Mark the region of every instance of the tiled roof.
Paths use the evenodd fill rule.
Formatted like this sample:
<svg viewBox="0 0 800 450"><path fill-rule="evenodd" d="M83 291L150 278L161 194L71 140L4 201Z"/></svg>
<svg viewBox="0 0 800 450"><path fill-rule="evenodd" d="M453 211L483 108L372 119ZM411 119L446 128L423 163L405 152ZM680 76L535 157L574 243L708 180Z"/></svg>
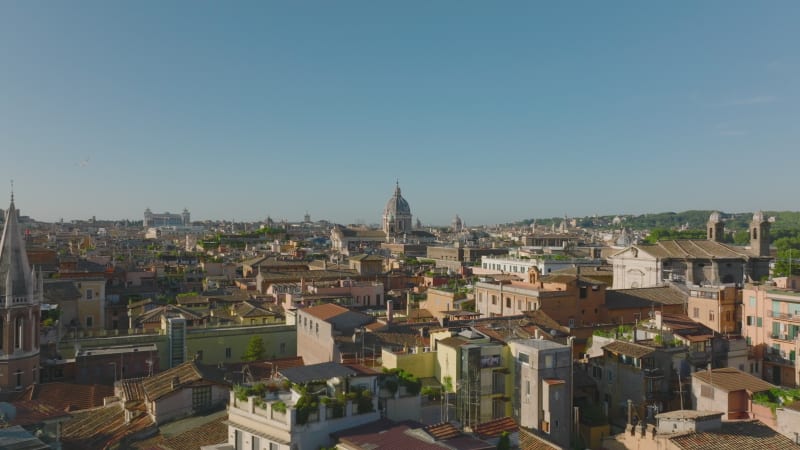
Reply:
<svg viewBox="0 0 800 450"><path fill-rule="evenodd" d="M730 422L723 422L721 430L681 435L670 438L670 440L677 448L685 450L782 450L796 450L800 447L790 439L758 421L732 421Z"/></svg>
<svg viewBox="0 0 800 450"><path fill-rule="evenodd" d="M113 404L108 406L72 413L72 419L62 423L62 449L67 450L80 450L108 448L119 442L126 436L137 433L153 425L150 416L140 411L133 413L134 417L127 425L124 419L124 411L119 404Z"/></svg>
<svg viewBox="0 0 800 450"><path fill-rule="evenodd" d="M468 341L462 337L455 336L443 339L438 341L438 345L444 345L450 347L454 347L452 348L458 347L466 343Z"/></svg>
<svg viewBox="0 0 800 450"><path fill-rule="evenodd" d="M640 358L648 355L654 352L653 348L642 345L617 340L602 347L603 349L619 354L630 356L636 358Z"/></svg>
<svg viewBox="0 0 800 450"><path fill-rule="evenodd" d="M128 401L145 400L145 394L142 385L142 379L129 379L120 381L119 384L121 391L121 396L124 400Z"/></svg>
<svg viewBox="0 0 800 450"><path fill-rule="evenodd" d="M202 368L192 361L188 361L151 377L146 378L142 383L142 388L148 401L155 401L173 392L178 388L201 383L205 383L222 384L222 382L209 374L211 368Z"/></svg>
<svg viewBox="0 0 800 450"><path fill-rule="evenodd" d="M510 417L502 417L476 425L473 429L476 434L485 438L491 438L500 436L503 432L511 433L517 431L518 425L514 419Z"/></svg>
<svg viewBox="0 0 800 450"><path fill-rule="evenodd" d="M641 245L635 246L640 250L653 256L662 259L708 259L712 258L719 259L745 259L750 256L745 250L714 241L703 239L681 239L677 240L663 240L651 245Z"/></svg>
<svg viewBox="0 0 800 450"><path fill-rule="evenodd" d="M87 409L97 407L103 405L103 399L114 395L114 390L111 386L97 385L84 385L71 383L57 382L51 382L33 385L26 393L24 397L30 400L40 400L57 409L64 411L71 411Z"/></svg>
<svg viewBox="0 0 800 450"><path fill-rule="evenodd" d="M632 289L606 290L606 308L611 309L642 308L661 304L666 305L687 303L688 295L675 288L668 286L664 287L636 288Z"/></svg>
<svg viewBox="0 0 800 450"><path fill-rule="evenodd" d="M304 309L302 311L321 320L327 320L331 318L350 311L349 309L339 305L332 303L329 303L320 305L316 306L312 306Z"/></svg>
<svg viewBox="0 0 800 450"><path fill-rule="evenodd" d="M443 448L435 443L426 442L416 437L410 431L420 428L421 424L410 421L396 423L385 419L353 428L334 433L336 439L352 448L382 450L407 450L411 449L428 450L440 450Z"/></svg>
<svg viewBox="0 0 800 450"><path fill-rule="evenodd" d="M712 386L729 392L741 390L747 390L751 392L760 392L769 390L776 386L752 375L734 368L720 368L709 371L697 371L691 375L697 379Z"/></svg>
<svg viewBox="0 0 800 450"><path fill-rule="evenodd" d="M542 438L520 427L519 432L519 446L520 450L561 450L561 447L549 442Z"/></svg>
<svg viewBox="0 0 800 450"><path fill-rule="evenodd" d="M204 315L190 309L174 305L164 305L146 312L136 318L136 321L140 323L157 323L161 321L161 316L163 315L167 317L176 317L181 316L188 320L200 320Z"/></svg>
<svg viewBox="0 0 800 450"><path fill-rule="evenodd" d="M383 261L383 258L377 255L361 254L362 255L352 256L348 259L351 261Z"/></svg>
<svg viewBox="0 0 800 450"><path fill-rule="evenodd" d="M48 281L43 284L44 290L43 295L46 300L57 302L64 301L79 300L82 296L81 292L76 287L72 281L57 280L59 281Z"/></svg>
<svg viewBox="0 0 800 450"><path fill-rule="evenodd" d="M462 433L455 426L448 422L442 422L435 424L426 426L423 428L425 432L431 436L435 440L449 439L460 435Z"/></svg>
<svg viewBox="0 0 800 450"><path fill-rule="evenodd" d="M226 423L227 416L223 415L215 419L187 429L178 434L166 436L160 434L152 438L146 440L133 443L130 448L145 450L195 450L205 446L228 442L228 427Z"/></svg>
<svg viewBox="0 0 800 450"><path fill-rule="evenodd" d="M25 427L42 423L63 420L69 418L69 414L39 400L25 400L12 402L17 412L14 419L9 421L12 425L17 425Z"/></svg>

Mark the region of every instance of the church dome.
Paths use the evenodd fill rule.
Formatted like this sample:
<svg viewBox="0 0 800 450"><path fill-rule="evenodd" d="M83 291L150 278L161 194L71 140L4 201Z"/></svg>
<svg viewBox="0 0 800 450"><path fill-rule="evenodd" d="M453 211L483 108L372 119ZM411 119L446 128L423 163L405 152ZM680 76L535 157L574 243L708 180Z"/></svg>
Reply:
<svg viewBox="0 0 800 450"><path fill-rule="evenodd" d="M400 188L398 183L397 185L394 194L387 203L384 212L384 216L389 217L395 217L410 216L411 214L410 207L407 201L402 197Z"/></svg>

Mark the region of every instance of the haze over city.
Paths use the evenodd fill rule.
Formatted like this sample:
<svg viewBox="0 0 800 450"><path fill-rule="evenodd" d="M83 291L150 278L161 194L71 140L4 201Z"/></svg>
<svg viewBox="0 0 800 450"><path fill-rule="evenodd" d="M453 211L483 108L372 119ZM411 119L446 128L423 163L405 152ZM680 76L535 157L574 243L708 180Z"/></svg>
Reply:
<svg viewBox="0 0 800 450"><path fill-rule="evenodd" d="M140 220L143 209L178 212L187 207L195 219L301 219L304 213L342 223L376 223L398 179L415 217L427 224L447 224L458 213L468 224L493 224L538 217L714 209L732 211L797 209L793 183L798 162L798 90L800 4L773 1L768 8L752 2L653 3L625 2L558 5L529 2L259 2L89 2L3 2L0 6L0 184L12 179L22 213L40 220L100 218Z"/></svg>

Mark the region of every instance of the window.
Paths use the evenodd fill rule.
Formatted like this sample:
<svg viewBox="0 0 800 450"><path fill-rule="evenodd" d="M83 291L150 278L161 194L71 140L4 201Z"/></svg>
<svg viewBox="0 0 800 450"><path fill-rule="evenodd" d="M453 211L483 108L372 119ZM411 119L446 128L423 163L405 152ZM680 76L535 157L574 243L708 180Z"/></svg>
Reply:
<svg viewBox="0 0 800 450"><path fill-rule="evenodd" d="M251 450L260 450L260 439L258 436L252 435L251 440Z"/></svg>
<svg viewBox="0 0 800 450"><path fill-rule="evenodd" d="M575 320L574 318L570 318L568 321L568 324L569 328L574 328L575 326Z"/></svg>
<svg viewBox="0 0 800 450"><path fill-rule="evenodd" d="M232 356L232 352L230 347L227 347L225 350L225 355L226 359L230 359Z"/></svg>
<svg viewBox="0 0 800 450"><path fill-rule="evenodd" d="M699 309L698 307L694 307L693 309L693 313L692 317L695 318L699 318Z"/></svg>
<svg viewBox="0 0 800 450"><path fill-rule="evenodd" d="M715 320L715 316L714 311L710 310L709 313L709 321L713 321Z"/></svg>
<svg viewBox="0 0 800 450"><path fill-rule="evenodd" d="M609 370L608 372L607 370L607 378L609 383L611 383L613 380L613 372Z"/></svg>
<svg viewBox="0 0 800 450"><path fill-rule="evenodd" d="M554 355L550 354L551 355L545 355L544 363L544 367L547 368L553 368L554 366Z"/></svg>
<svg viewBox="0 0 800 450"><path fill-rule="evenodd" d="M211 400L212 390L211 386L202 386L200 387L196 387L192 389L192 405L196 412L197 411L207 408L211 405Z"/></svg>
<svg viewBox="0 0 800 450"><path fill-rule="evenodd" d="M506 306L507 308L511 308L511 298L507 297L506 300Z"/></svg>
<svg viewBox="0 0 800 450"><path fill-rule="evenodd" d="M15 331L16 331L15 336L15 340L14 344L16 349L21 349L22 347L24 332L24 326L23 328L24 321L22 317L17 317L15 324L16 324Z"/></svg>
<svg viewBox="0 0 800 450"><path fill-rule="evenodd" d="M274 443L270 443L269 450L279 450L279 448L278 444Z"/></svg>
<svg viewBox="0 0 800 450"><path fill-rule="evenodd" d="M495 305L497 304L497 297L496 295L492 295L492 304Z"/></svg>
<svg viewBox="0 0 800 450"><path fill-rule="evenodd" d="M754 296L750 296L749 299L749 306L755 308L756 306L756 297Z"/></svg>
<svg viewBox="0 0 800 450"><path fill-rule="evenodd" d="M602 367L592 366L592 376L597 379L602 379Z"/></svg>
<svg viewBox="0 0 800 450"><path fill-rule="evenodd" d="M707 398L714 399L714 391L713 387L706 385L701 385L701 396Z"/></svg>
<svg viewBox="0 0 800 450"><path fill-rule="evenodd" d="M522 300L520 299L518 299L517 308L520 312L522 309Z"/></svg>
<svg viewBox="0 0 800 450"><path fill-rule="evenodd" d="M763 325L763 318L761 317L757 317L756 320L756 326L758 327L762 327Z"/></svg>
<svg viewBox="0 0 800 450"><path fill-rule="evenodd" d="M747 326L751 326L754 324L753 317L754 316L746 316L746 324Z"/></svg>
<svg viewBox="0 0 800 450"><path fill-rule="evenodd" d="M87 289L86 292L86 300L92 300L93 298L93 293L92 289Z"/></svg>
<svg viewBox="0 0 800 450"><path fill-rule="evenodd" d="M579 292L579 298L583 299L586 298L587 298L587 287L585 286L581 286Z"/></svg>
<svg viewBox="0 0 800 450"><path fill-rule="evenodd" d="M518 360L522 363L529 363L529 355L525 353L520 352L518 355Z"/></svg>

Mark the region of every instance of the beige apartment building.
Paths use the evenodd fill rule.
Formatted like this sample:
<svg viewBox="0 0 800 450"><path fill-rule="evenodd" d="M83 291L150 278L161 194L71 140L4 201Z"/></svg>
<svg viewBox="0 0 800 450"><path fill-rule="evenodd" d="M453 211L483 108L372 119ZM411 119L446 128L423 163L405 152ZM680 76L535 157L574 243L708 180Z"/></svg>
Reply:
<svg viewBox="0 0 800 450"><path fill-rule="evenodd" d="M689 290L688 303L688 315L696 322L700 323L721 334L738 333L741 328L741 306L742 300L741 291L734 285L727 286L695 287Z"/></svg>

